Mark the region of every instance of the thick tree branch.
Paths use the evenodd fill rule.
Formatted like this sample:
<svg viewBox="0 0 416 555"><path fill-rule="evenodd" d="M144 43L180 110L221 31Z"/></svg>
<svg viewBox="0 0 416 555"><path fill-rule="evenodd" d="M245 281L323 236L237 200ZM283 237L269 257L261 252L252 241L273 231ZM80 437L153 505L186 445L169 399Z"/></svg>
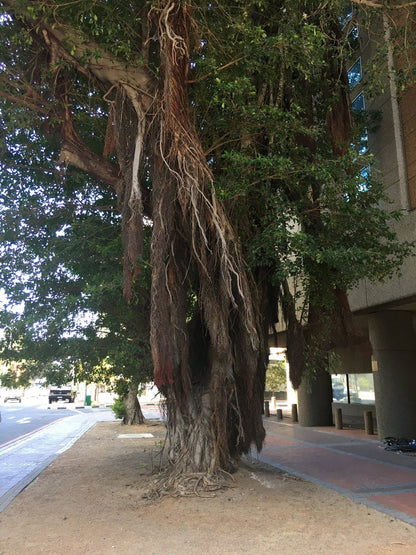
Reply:
<svg viewBox="0 0 416 555"><path fill-rule="evenodd" d="M1 168L12 170L19 169L40 172L47 174L52 174L62 176L62 170L55 168L51 168L35 166L27 164L8 164L1 161L0 164Z"/></svg>
<svg viewBox="0 0 416 555"><path fill-rule="evenodd" d="M34 19L23 9L19 7L19 3L15 0L4 0L2 4L23 19L29 27L41 31L46 45L51 54L51 60L52 64L61 57L73 65L75 69L89 79L98 81L102 88L106 90L108 86L123 82L143 93L146 98L149 105L155 88L156 81L146 66L131 66L124 63L113 55L105 50L97 43L84 37L80 32L57 19L54 20L53 24L49 24L42 19Z"/></svg>
<svg viewBox="0 0 416 555"><path fill-rule="evenodd" d="M67 118L61 129L62 143L59 162L72 165L88 173L92 176L108 184L117 190L122 180L118 167L107 160L92 152L81 139L74 128L71 120Z"/></svg>
<svg viewBox="0 0 416 555"><path fill-rule="evenodd" d="M26 107L34 111L45 115L49 115L49 112L38 105L31 102L27 100L24 96L20 97L17 97L9 93L0 90L0 98L3 98L12 102Z"/></svg>
<svg viewBox="0 0 416 555"><path fill-rule="evenodd" d="M5 90L0 88L0 98L3 98L13 103L18 104L38 113L46 116L50 116L50 110L45 108L44 104L41 100L40 96L38 95L28 86L27 93L22 95L17 96ZM6 83L9 85L11 83Z"/></svg>

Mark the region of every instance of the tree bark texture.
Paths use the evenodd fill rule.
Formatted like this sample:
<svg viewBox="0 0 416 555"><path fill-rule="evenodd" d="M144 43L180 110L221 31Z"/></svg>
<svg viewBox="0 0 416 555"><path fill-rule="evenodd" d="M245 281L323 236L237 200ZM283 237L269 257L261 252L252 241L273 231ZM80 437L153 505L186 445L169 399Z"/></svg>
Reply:
<svg viewBox="0 0 416 555"><path fill-rule="evenodd" d="M137 387L129 387L129 389L123 400L126 413L125 417L123 419L123 424L129 425L140 424L144 424L144 416L142 412L140 404L138 400L137 393Z"/></svg>
<svg viewBox="0 0 416 555"><path fill-rule="evenodd" d="M153 131L154 149L152 163L153 191L152 284L151 339L156 384L166 395L168 418L168 441L167 450L170 459L182 473L202 472L208 475L222 469L232 469L233 457L248 451L252 443L261 448L264 436L261 418L262 391L258 384L264 381L265 366L259 363L260 334L249 281L243 264L239 245L229 221L213 190L211 174L190 113L187 89L191 19L190 8L165 1L162 8L156 12L161 64L158 115ZM195 296L197 308L189 322L189 291Z"/></svg>

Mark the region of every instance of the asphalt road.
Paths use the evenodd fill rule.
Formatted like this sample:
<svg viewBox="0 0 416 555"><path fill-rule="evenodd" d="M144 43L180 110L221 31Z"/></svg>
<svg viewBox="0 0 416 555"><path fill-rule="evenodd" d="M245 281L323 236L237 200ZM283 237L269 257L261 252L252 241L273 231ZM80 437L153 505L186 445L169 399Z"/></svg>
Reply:
<svg viewBox="0 0 416 555"><path fill-rule="evenodd" d="M13 441L42 428L51 423L66 417L72 416L77 413L74 409L74 405L67 403L55 403L49 407L47 397L45 397L27 399L23 398L21 403L14 401L10 401L0 404L1 419L0 428L0 448Z"/></svg>

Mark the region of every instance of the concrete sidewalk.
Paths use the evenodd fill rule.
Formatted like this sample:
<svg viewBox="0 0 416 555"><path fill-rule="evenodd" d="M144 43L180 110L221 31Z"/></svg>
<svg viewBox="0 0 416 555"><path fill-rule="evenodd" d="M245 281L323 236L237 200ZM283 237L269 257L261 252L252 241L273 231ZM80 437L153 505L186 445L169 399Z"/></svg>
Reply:
<svg viewBox="0 0 416 555"><path fill-rule="evenodd" d="M317 428L305 428L286 420L277 420L274 416L264 419L266 434L265 444L261 454L254 457L272 466L334 490L356 501L416 526L416 455L386 451L383 444L374 437L366 435L363 430L337 430L333 427Z"/></svg>
<svg viewBox="0 0 416 555"><path fill-rule="evenodd" d="M114 413L109 410L89 409L73 416L66 417L47 425L40 429L6 445L0 449L0 513L4 510L10 502L58 456L70 447L81 436L98 421L109 420L114 420Z"/></svg>

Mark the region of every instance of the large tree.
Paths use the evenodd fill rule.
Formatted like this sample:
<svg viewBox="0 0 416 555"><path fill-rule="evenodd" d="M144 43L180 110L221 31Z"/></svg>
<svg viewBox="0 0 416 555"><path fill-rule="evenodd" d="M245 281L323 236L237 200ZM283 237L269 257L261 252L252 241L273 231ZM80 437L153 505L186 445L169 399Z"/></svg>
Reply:
<svg viewBox="0 0 416 555"><path fill-rule="evenodd" d="M71 5L6 2L10 18L2 23L9 34L9 54L4 57L8 75L2 84L3 95L20 114L20 129L26 116L36 112L44 132L60 140L59 163L75 166L115 189L123 219L125 287L126 298L131 298L133 280L137 279L140 268L137 259L142 247L144 213L152 218L152 299L151 336L156 383L166 394L169 416L170 458L176 462L179 473L201 471L209 476L219 468L229 469L234 455L255 443L260 449L264 435L261 419L261 399L265 363L259 352L258 324L238 241L222 207L213 194L212 177L191 114L187 91L191 41L191 7L169 2L158 3L149 10L147 3L112 7L106 4L85 3L75 8ZM99 154L93 128L86 128L85 119L108 115L107 132ZM142 173L152 172L152 208L150 212L147 191ZM97 99L100 95L110 104L106 111Z"/></svg>
<svg viewBox="0 0 416 555"><path fill-rule="evenodd" d="M123 220L125 295L129 300L142 271L140 256L143 246L143 217L152 221L151 340L155 380L166 396L168 416L168 456L174 464L173 482L183 476L194 476L198 485L214 483L219 469L231 470L234 458L254 444L260 450L264 437L261 414L267 354L268 325L273 321L278 292L283 290L296 380L303 377L305 346L319 342L323 323L336 319L348 337L354 339L344 292L363 275L384 276L381 263L372 269L364 261L369 252L391 256L391 271L404 255L388 230L388 215L373 208L379 198L377 186L370 183L365 196L355 173L360 164L347 148L353 137L344 60L345 41L338 27L341 2L285 1L175 2L171 0L120 3L85 1L81 3L4 0L8 15L2 20L7 36L1 92L5 119L18 130L34 128L33 113L37 113L37 136L55 137L61 167L76 167L115 190ZM287 280L300 275L308 306L306 322L299 319ZM342 230L350 229L355 248L345 248ZM358 222L369 213L374 215L368 234ZM357 260L357 272L351 272L351 260ZM336 342L335 333L324 350Z"/></svg>
<svg viewBox="0 0 416 555"><path fill-rule="evenodd" d="M390 210L379 175L373 165L373 156L364 153L362 139L376 118L371 112L352 113L347 68L357 56L357 25L365 25L381 63L385 45L379 10L366 14L354 12L352 5L343 19L344 7L342 3L269 2L245 2L242 10L232 9L224 15L227 25L222 25L216 12L207 10L209 32L203 43L192 99L199 109L201 136L215 172L217 190L221 193L243 245L244 255L257 282L257 291L267 283L266 304L261 308L264 317L280 303L287 325L287 352L292 382L296 389L322 378L326 398L327 418L331 419L331 388L327 365L328 354L333 347L356 344L366 353L372 349L368 341L354 326L346 292L365 277L374 281L384 279L397 269L410 251L408 244L400 244L391 229L391 224L401 214ZM210 33L222 36L221 48L210 38ZM399 32L390 45L400 52Z"/></svg>

